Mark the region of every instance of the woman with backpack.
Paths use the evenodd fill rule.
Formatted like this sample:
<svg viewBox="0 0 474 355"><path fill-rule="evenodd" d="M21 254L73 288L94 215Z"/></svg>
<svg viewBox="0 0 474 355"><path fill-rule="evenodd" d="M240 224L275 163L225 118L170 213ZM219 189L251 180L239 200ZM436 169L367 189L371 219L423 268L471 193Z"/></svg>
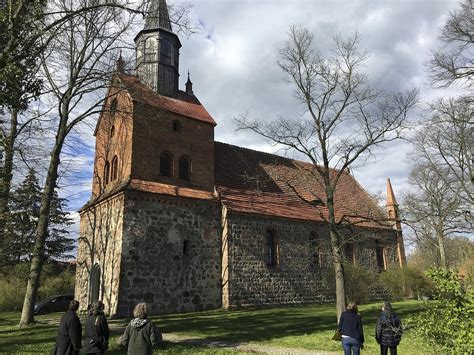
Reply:
<svg viewBox="0 0 474 355"><path fill-rule="evenodd" d="M110 333L107 321L104 312L104 304L100 301L98 301L91 306L85 328L85 337L83 350L84 350L86 354L98 354L103 355L108 348L109 339Z"/></svg>
<svg viewBox="0 0 474 355"><path fill-rule="evenodd" d="M375 337L378 344L380 343L381 355L387 355L390 348L390 355L397 355L397 347L401 341L402 331L402 327L401 322L399 318L392 309L392 305L388 302L384 302L382 308L382 312L378 319L376 324L376 328Z"/></svg>

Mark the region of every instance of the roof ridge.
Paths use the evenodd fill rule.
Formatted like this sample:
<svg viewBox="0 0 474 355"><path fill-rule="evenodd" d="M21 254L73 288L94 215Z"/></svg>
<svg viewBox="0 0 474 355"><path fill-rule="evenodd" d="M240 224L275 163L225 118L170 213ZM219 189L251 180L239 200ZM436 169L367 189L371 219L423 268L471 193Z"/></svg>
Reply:
<svg viewBox="0 0 474 355"><path fill-rule="evenodd" d="M214 142L216 143L229 146L235 148L237 148L253 152L255 152L266 155L272 157L278 157L278 158L286 160L290 162L295 162L313 166L314 165L310 162L294 159L293 159L276 154L272 153L265 152L245 147L243 147L227 143L216 141ZM340 171L340 169L332 168L330 167L329 169L336 172ZM321 165L317 165L321 167L323 166Z"/></svg>

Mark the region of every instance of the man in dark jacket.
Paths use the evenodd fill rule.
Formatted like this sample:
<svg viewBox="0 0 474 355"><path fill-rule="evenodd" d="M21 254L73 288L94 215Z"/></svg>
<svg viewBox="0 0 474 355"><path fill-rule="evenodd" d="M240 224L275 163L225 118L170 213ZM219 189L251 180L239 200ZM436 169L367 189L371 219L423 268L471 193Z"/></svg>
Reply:
<svg viewBox="0 0 474 355"><path fill-rule="evenodd" d="M148 314L146 303L138 303L133 312L134 318L127 326L124 333L121 338L121 343L128 347L127 355L152 355L154 347L162 341L162 335L160 330L147 318Z"/></svg>
<svg viewBox="0 0 474 355"><path fill-rule="evenodd" d="M61 318L55 345L53 352L54 355L72 355L79 354L81 347L81 341L82 329L81 324L76 312L79 307L79 302L73 299L70 303L67 311Z"/></svg>
<svg viewBox="0 0 474 355"><path fill-rule="evenodd" d="M390 303L385 301L382 307L382 312L377 321L376 326L376 332L375 337L378 344L380 343L381 355L387 355L389 348L391 355L397 355L397 347L401 340L402 332L402 327L401 322L399 318L394 312Z"/></svg>
<svg viewBox="0 0 474 355"><path fill-rule="evenodd" d="M93 304L90 310L88 318L86 322L85 331L84 350L86 354L98 354L103 355L108 348L109 339L110 333L108 325L107 320L104 313L104 305L101 301L97 301L97 302Z"/></svg>
<svg viewBox="0 0 474 355"><path fill-rule="evenodd" d="M365 340L364 336L362 323L362 319L358 313L358 308L356 302L352 302L347 305L346 310L342 313L340 318L338 330L341 332L342 340L341 340L344 351L344 355L360 355L360 349L363 349L363 344Z"/></svg>

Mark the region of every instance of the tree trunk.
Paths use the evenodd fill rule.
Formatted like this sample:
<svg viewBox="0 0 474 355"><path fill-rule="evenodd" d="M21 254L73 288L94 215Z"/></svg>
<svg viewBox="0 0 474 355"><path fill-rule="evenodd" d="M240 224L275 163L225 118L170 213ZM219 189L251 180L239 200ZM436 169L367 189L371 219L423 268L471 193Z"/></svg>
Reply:
<svg viewBox="0 0 474 355"><path fill-rule="evenodd" d="M446 258L445 247L444 239L443 230L442 226L438 226L436 229L437 238L441 264L442 267L447 268L448 266Z"/></svg>
<svg viewBox="0 0 474 355"><path fill-rule="evenodd" d="M332 253L335 275L336 297L336 305L337 323L346 306L345 274L344 273L343 260L340 241L335 220L335 214L333 194L332 189L327 189L327 204L329 221L331 249Z"/></svg>
<svg viewBox="0 0 474 355"><path fill-rule="evenodd" d="M56 143L52 151L47 177L43 191L38 222L36 230L36 238L31 263L26 292L19 326L25 326L34 322L34 305L36 301L42 267L44 262L45 244L48 233L49 216L52 198L58 175L57 173L60 161L60 155L66 132L65 126L61 124L56 137Z"/></svg>
<svg viewBox="0 0 474 355"><path fill-rule="evenodd" d="M4 152L4 162L1 180L0 193L0 231L2 231L2 236L5 228L8 211L8 205L10 194L11 184L13 173L13 168L14 146L17 133L18 117L18 111L15 109L11 109L10 114L10 130L8 136L4 140L3 144Z"/></svg>

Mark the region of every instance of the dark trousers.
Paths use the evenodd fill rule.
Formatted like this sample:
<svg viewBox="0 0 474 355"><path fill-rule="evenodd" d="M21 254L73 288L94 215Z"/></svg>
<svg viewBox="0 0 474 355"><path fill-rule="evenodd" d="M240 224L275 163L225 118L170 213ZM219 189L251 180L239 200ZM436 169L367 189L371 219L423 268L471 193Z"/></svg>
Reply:
<svg viewBox="0 0 474 355"><path fill-rule="evenodd" d="M390 349L390 354L393 355L397 355L397 346L388 346L380 345L381 351L381 355L387 355L388 353L388 349Z"/></svg>

